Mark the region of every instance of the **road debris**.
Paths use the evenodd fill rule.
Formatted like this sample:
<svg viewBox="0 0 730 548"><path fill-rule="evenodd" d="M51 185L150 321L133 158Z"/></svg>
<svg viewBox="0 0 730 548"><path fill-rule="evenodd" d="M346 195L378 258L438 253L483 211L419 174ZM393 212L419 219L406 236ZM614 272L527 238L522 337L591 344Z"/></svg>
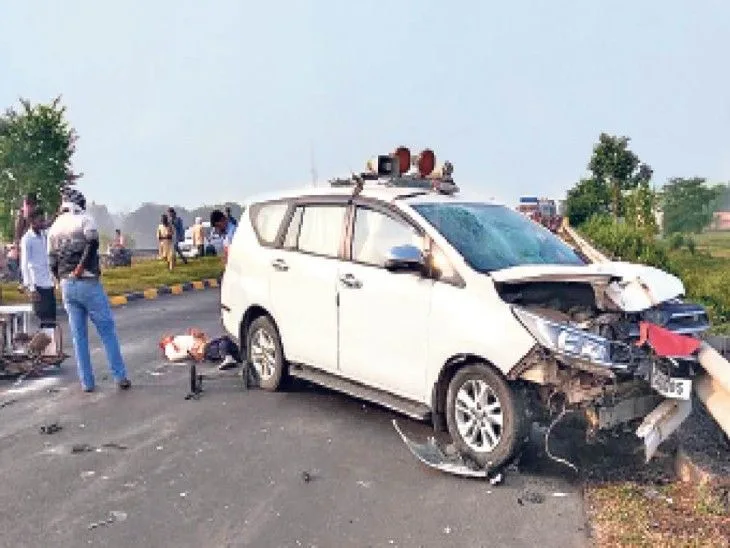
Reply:
<svg viewBox="0 0 730 548"><path fill-rule="evenodd" d="M301 475L302 476L302 480L306 483L308 483L312 481L312 475L307 471L303 471Z"/></svg>
<svg viewBox="0 0 730 548"><path fill-rule="evenodd" d="M15 399L10 399L0 403L0 409L7 407L15 403L19 400Z"/></svg>
<svg viewBox="0 0 730 548"><path fill-rule="evenodd" d="M123 451L128 449L128 447L124 445L112 442L110 443L103 443L99 449L111 449Z"/></svg>
<svg viewBox="0 0 730 548"><path fill-rule="evenodd" d="M92 470L88 470L90 471L85 471L80 474L80 477L84 479L93 477L94 475L95 477L96 472Z"/></svg>
<svg viewBox="0 0 730 548"><path fill-rule="evenodd" d="M71 453L73 454L77 454L89 452L94 452L95 448L88 444L74 444L71 449Z"/></svg>
<svg viewBox="0 0 730 548"><path fill-rule="evenodd" d="M46 435L51 435L61 431L63 427L57 423L51 423L47 425L42 425L40 428L40 433Z"/></svg>
<svg viewBox="0 0 730 548"><path fill-rule="evenodd" d="M523 505L523 501L533 504L542 504L545 500L544 495L538 492L527 490L517 499L518 504Z"/></svg>
<svg viewBox="0 0 730 548"><path fill-rule="evenodd" d="M498 473L488 479L490 480L489 481L490 485L495 486L501 484L503 481L503 475L502 473Z"/></svg>
<svg viewBox="0 0 730 548"><path fill-rule="evenodd" d="M402 432L395 419L392 422L394 427L406 445L414 456L424 464L430 467L445 472L464 477L483 478L487 478L489 474L488 470L476 468L475 466L470 466L461 456L457 454L450 456L446 454L436 442L435 438L430 437L425 444L419 444L412 441Z"/></svg>
<svg viewBox="0 0 730 548"><path fill-rule="evenodd" d="M88 525L88 530L92 530L115 523L126 521L127 517L127 513L120 511L112 511L106 519L98 522L94 522Z"/></svg>

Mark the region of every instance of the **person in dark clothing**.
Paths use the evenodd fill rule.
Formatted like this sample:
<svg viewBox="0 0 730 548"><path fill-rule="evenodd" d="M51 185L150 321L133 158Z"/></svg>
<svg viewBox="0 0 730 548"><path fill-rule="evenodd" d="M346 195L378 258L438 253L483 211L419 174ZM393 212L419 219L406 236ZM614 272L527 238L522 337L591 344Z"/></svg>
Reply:
<svg viewBox="0 0 730 548"><path fill-rule="evenodd" d="M228 219L230 223L232 223L234 227L237 227L237 221L233 215L230 207L226 207L225 210L225 214Z"/></svg>
<svg viewBox="0 0 730 548"><path fill-rule="evenodd" d="M184 264L188 263L187 258L181 253L180 244L185 240L185 231L182 219L177 216L175 209L171 207L168 210L168 217L175 233L173 239L174 253L180 257Z"/></svg>

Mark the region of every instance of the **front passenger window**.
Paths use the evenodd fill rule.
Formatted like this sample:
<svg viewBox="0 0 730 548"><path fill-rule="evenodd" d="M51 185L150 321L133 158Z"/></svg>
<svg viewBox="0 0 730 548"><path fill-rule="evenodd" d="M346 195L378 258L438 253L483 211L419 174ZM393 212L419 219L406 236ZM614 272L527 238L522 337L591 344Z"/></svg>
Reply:
<svg viewBox="0 0 730 548"><path fill-rule="evenodd" d="M362 207L358 207L356 211L352 244L352 260L359 263L376 266L383 266L388 252L392 247L410 244L422 249L423 240L413 227L380 212Z"/></svg>

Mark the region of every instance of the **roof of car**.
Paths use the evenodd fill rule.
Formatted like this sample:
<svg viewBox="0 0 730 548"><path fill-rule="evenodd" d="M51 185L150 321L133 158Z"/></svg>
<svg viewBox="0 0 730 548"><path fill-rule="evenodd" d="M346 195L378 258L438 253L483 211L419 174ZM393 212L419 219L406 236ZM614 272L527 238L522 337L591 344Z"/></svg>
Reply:
<svg viewBox="0 0 730 548"><path fill-rule="evenodd" d="M451 195L415 187L394 187L372 183L365 185L358 195L387 202L400 201L408 203L442 203L467 201L471 202L490 203L497 205L502 205L493 199L459 193ZM326 185L320 186L308 186L264 193L253 196L246 201L250 204L277 200L297 198L307 196L348 196L353 194L353 187L342 187Z"/></svg>

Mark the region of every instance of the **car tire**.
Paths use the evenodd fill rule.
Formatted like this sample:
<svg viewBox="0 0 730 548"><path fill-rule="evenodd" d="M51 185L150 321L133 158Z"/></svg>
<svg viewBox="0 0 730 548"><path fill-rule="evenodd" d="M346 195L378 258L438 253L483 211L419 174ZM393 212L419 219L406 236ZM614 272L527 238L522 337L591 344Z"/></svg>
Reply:
<svg viewBox="0 0 730 548"><path fill-rule="evenodd" d="M447 393L446 410L447 427L455 446L459 453L483 468L494 470L508 463L516 454L523 441L525 418L524 408L520 394L514 391L497 371L485 364L476 363L458 370L450 382Z"/></svg>
<svg viewBox="0 0 730 548"><path fill-rule="evenodd" d="M269 391L277 391L282 384L285 374L286 362L284 358L283 348L277 328L271 318L267 316L260 316L251 323L247 332L246 357L248 363L253 370L261 389Z"/></svg>

